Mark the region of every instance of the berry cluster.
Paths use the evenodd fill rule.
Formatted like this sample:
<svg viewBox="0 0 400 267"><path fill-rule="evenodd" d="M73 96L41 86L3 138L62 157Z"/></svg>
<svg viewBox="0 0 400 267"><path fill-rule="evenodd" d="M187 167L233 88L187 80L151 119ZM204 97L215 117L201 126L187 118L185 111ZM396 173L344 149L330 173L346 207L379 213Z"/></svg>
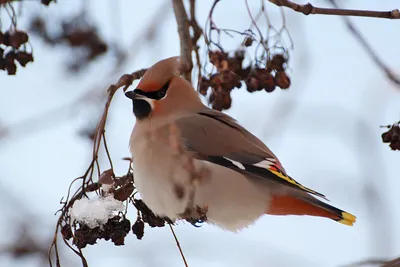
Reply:
<svg viewBox="0 0 400 267"><path fill-rule="evenodd" d="M289 88L291 82L285 71L287 60L282 54L275 54L271 59L266 62L266 67L262 68L257 66L253 67L251 65L245 68L243 66L245 55L243 50L237 50L232 57L228 53L220 51L209 51L209 60L217 69L217 73L213 74L208 78L202 77L199 83L199 93L206 96L210 87L213 90L208 99L213 109L220 110L225 110L230 108L232 103L231 92L234 88L240 88L244 80L248 92L252 92L264 90L269 93L274 91L277 86L283 89ZM250 40L244 43L249 45Z"/></svg>
<svg viewBox="0 0 400 267"><path fill-rule="evenodd" d="M388 126L389 130L386 132L382 134L382 141L385 143L389 143L390 148L393 150L400 150L400 122L391 126Z"/></svg>
<svg viewBox="0 0 400 267"><path fill-rule="evenodd" d="M143 201L139 199L135 199L133 202L134 205L138 211L138 216L136 221L133 225L132 227L132 231L140 241L144 235L144 231L145 225L146 222L150 227L164 227L166 223L168 223L172 224L172 221L170 219L157 216L151 211Z"/></svg>
<svg viewBox="0 0 400 267"><path fill-rule="evenodd" d="M75 54L70 58L73 60L68 66L69 71L77 72L108 51L108 44L99 36L97 28L86 21L83 15L78 13L78 15L60 23L61 32L50 32L47 28L45 20L41 17L37 17L32 20L30 28L31 32L39 36L47 43L54 46L55 45L66 44L75 49L79 52Z"/></svg>
<svg viewBox="0 0 400 267"><path fill-rule="evenodd" d="M290 87L291 82L284 69L285 63L286 65L286 60L283 55L279 54L275 54L271 60L267 62L267 68L255 68L251 71L246 80L247 91L251 92L264 90L269 93L273 92L277 86L282 89L286 89Z"/></svg>
<svg viewBox="0 0 400 267"><path fill-rule="evenodd" d="M28 42L29 38L27 32L16 30L11 31L0 32L0 70L6 70L9 75L15 75L17 70L16 60L24 68L29 62L33 62L33 57L31 53L26 52L25 46L23 50L20 50L20 47Z"/></svg>
<svg viewBox="0 0 400 267"><path fill-rule="evenodd" d="M72 237L72 243L79 248L84 248L88 245L95 245L98 239L110 240L117 246L124 245L125 238L131 229L138 239L143 239L145 223L152 227L164 227L166 223L173 223L167 218L162 218L155 215L145 204L142 200L134 199L133 202L138 211L138 216L136 221L131 228L131 222L124 216L120 216L118 215L108 220L106 224L99 227L91 228L84 224L76 223L77 229L73 230L70 224L66 223L61 227L61 234L65 240L70 240Z"/></svg>
<svg viewBox="0 0 400 267"><path fill-rule="evenodd" d="M90 228L86 225L77 223L80 227L73 232L69 224L64 225L61 230L64 239L68 240L73 238L73 244L79 248L83 248L88 245L92 245L96 244L97 239L105 239L106 241L110 240L117 246L124 245L125 237L129 232L131 228L131 224L129 220L123 217L117 215L107 221L107 223L101 227Z"/></svg>
<svg viewBox="0 0 400 267"><path fill-rule="evenodd" d="M142 220L150 226L153 227L164 227L166 222L167 223L173 223L167 218L163 218L155 215L147 206L143 201L139 199L135 199L133 203L136 208L141 215Z"/></svg>

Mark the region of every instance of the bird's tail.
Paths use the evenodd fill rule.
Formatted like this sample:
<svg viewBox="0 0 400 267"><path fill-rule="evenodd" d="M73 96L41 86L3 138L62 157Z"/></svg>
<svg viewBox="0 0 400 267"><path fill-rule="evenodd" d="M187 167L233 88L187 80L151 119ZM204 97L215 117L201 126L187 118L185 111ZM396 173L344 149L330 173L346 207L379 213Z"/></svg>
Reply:
<svg viewBox="0 0 400 267"><path fill-rule="evenodd" d="M266 213L273 215L303 215L323 217L329 218L345 225L352 226L355 222L357 218L353 215L330 205L323 202L313 197L311 198L301 198L293 196L287 195L277 195L273 196L268 209Z"/></svg>

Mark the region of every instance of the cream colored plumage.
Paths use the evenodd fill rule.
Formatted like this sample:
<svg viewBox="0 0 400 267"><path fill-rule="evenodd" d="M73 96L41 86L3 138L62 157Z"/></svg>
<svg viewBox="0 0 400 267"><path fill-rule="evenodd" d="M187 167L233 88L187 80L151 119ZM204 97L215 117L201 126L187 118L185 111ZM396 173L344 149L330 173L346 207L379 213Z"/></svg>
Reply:
<svg viewBox="0 0 400 267"><path fill-rule="evenodd" d="M256 137L241 126L232 118L220 112L210 109L203 104L191 84L179 76L179 57L173 57L158 62L147 71L135 90L126 94L133 102L133 110L137 119L130 140L130 147L134 164L134 177L136 186L143 200L155 214L168 217L173 220L181 218L199 219L205 212L208 222L228 230L234 231L247 226L264 214L283 215L306 215L326 217L351 226L356 221L354 216L318 200L314 195L324 197L323 195L305 187L289 177L276 156Z"/></svg>

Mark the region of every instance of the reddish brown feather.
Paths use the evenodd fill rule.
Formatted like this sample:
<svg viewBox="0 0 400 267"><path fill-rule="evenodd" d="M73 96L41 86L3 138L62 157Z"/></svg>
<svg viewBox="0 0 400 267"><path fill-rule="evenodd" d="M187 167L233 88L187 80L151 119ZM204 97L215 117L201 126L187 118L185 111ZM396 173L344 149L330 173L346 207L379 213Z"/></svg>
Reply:
<svg viewBox="0 0 400 267"><path fill-rule="evenodd" d="M266 214L277 215L306 215L313 216L324 217L336 220L341 218L339 216L324 209L320 207L315 206L303 200L290 196L273 196L270 204Z"/></svg>
<svg viewBox="0 0 400 267"><path fill-rule="evenodd" d="M159 90L159 89L163 86L159 84L161 83L153 82L152 82L141 80L137 86L136 88L139 89L143 90L145 92L150 92Z"/></svg>

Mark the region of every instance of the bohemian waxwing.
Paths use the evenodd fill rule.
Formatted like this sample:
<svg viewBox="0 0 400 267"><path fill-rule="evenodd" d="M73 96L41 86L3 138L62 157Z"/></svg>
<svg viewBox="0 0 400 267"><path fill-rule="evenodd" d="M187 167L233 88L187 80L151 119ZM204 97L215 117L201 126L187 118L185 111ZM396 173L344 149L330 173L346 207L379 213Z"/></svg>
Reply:
<svg viewBox="0 0 400 267"><path fill-rule="evenodd" d="M279 215L306 215L330 218L346 225L352 225L356 220L355 216L318 200L315 196L325 198L325 196L302 185L289 176L273 152L261 141L226 114L211 109L203 104L191 84L180 76L180 64L179 57L172 57L160 61L147 70L135 90L127 92L126 96L133 100L133 112L136 117L136 122L130 140L130 149L132 154L135 185L143 200L156 215L168 217L172 220L185 219L195 222L206 218L208 222L227 230L236 231L249 225L264 214Z"/></svg>

